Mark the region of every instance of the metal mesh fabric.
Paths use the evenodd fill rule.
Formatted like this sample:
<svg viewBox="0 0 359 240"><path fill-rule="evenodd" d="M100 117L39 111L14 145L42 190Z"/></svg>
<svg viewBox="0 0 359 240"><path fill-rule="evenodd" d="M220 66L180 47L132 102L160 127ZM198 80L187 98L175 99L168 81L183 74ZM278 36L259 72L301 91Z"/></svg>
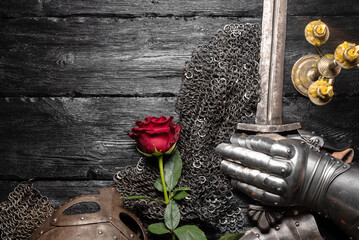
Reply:
<svg viewBox="0 0 359 240"><path fill-rule="evenodd" d="M0 202L0 235L2 240L19 240L23 239L26 240L30 239L31 235L40 224L50 217L54 210L47 197L42 196L38 190L33 185L30 181L20 183L8 197L8 201Z"/></svg>
<svg viewBox="0 0 359 240"><path fill-rule="evenodd" d="M256 24L234 24L226 26L210 39L208 43L198 47L193 53L191 59L185 65L182 80L182 86L177 98L176 111L179 115L179 123L182 127L179 143L179 147L183 162L183 172L178 186L187 186L191 188L191 195L180 203L181 216L184 221L198 219L206 222L207 226L217 227L221 232L242 232L246 216L242 212L240 207L243 203L240 198L234 196L228 179L220 171L220 157L214 153L215 145L229 140L234 131L235 124L239 122L245 122L254 115L255 108L259 100L260 77L258 71L260 52L260 27ZM124 196L135 195L145 195L153 197L163 197L154 191L153 183L158 177L157 162L152 163L141 158L136 168L129 168L116 174L114 178L115 186ZM134 211L140 216L149 219L162 219L164 207L161 203L130 199L125 201L126 208Z"/></svg>

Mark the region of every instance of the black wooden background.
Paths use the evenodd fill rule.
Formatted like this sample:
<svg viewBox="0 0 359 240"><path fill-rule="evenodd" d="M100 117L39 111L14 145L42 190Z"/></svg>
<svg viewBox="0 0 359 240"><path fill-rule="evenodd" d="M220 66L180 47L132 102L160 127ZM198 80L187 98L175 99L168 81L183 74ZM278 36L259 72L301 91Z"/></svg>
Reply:
<svg viewBox="0 0 359 240"><path fill-rule="evenodd" d="M133 142L126 134L136 122L147 116L174 115L174 103L181 84L182 69L195 47L208 41L211 36L228 23L261 22L262 0L107 0L0 0L0 201L6 200L8 194L20 181L35 178L37 188L57 206L75 195L97 192L97 188L109 186L113 175L122 168L136 163L139 157ZM307 128L324 129L324 133L340 132L351 137L357 151L359 146L359 121L358 113L359 87L358 70L342 70L335 85L335 97L331 103L323 107L316 106L296 92L291 84L290 75L291 67L298 58L314 51L304 38L304 27L312 20L322 19L330 27L331 37L322 49L326 52L333 53L336 46L345 40L359 44L359 0L288 0L287 36L285 62L284 103L284 118L286 122L300 121Z"/></svg>

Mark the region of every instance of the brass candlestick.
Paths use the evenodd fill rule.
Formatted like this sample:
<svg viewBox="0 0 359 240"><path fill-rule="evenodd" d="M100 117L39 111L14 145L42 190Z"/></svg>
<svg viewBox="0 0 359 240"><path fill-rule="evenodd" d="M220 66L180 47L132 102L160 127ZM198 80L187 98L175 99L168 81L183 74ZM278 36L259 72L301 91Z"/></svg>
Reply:
<svg viewBox="0 0 359 240"><path fill-rule="evenodd" d="M340 72L342 68L349 69L356 66L359 67L359 45L352 43L344 42L338 46L333 54L323 54L319 48L319 46L325 43L328 39L330 34L328 26L320 20L313 21L308 24L305 29L305 37L308 42L313 45L317 54L312 54L301 57L293 66L291 76L293 85L298 92L307 97L316 105L324 105L330 102L334 95L333 86L335 78Z"/></svg>

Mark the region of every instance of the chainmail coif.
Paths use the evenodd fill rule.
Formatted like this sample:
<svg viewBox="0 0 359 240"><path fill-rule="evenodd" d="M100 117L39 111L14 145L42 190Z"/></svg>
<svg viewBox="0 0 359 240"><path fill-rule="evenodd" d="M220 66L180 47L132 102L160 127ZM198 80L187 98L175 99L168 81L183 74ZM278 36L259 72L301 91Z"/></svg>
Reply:
<svg viewBox="0 0 359 240"><path fill-rule="evenodd" d="M199 219L223 232L243 232L244 216L239 207L241 199L234 196L228 179L220 171L220 158L214 153L215 145L229 140L234 131L236 123L245 122L253 115L259 98L260 79L258 71L260 52L260 27L256 24L234 24L227 25L210 39L209 43L198 47L193 53L190 61L185 64L182 80L182 86L177 98L176 111L179 115L180 120L178 124L182 126L179 142L179 147L183 163L183 172L178 186L188 186L192 190L190 196L179 203L182 220L192 220ZM144 195L161 198L163 196L154 190L153 184L159 175L156 163L152 166L150 162L141 158L136 168L128 168L115 175L114 181L117 188L124 196L137 195ZM163 218L164 205L158 202L131 199L125 201L126 207L134 211L142 218L159 220Z"/></svg>
<svg viewBox="0 0 359 240"><path fill-rule="evenodd" d="M26 240L30 239L31 235L39 225L52 215L54 209L51 205L47 197L41 195L39 191L33 185L31 181L27 181L19 184L8 196L8 201L0 202L0 236L2 240Z"/></svg>

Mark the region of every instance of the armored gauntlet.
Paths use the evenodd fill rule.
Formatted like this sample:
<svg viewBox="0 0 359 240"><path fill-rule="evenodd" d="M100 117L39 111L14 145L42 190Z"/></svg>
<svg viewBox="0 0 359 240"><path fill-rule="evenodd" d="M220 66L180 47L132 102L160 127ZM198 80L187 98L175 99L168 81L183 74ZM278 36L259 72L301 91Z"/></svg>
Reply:
<svg viewBox="0 0 359 240"><path fill-rule="evenodd" d="M222 171L230 176L232 185L252 198L267 205L284 206L303 206L314 210L330 218L352 237L359 238L359 169L357 165L345 163L339 159L333 158L328 152L319 150L299 140L286 138L281 140L273 140L269 138L260 136L243 136L236 134L231 137L231 144L222 143L217 146L216 150L224 159L221 164Z"/></svg>

